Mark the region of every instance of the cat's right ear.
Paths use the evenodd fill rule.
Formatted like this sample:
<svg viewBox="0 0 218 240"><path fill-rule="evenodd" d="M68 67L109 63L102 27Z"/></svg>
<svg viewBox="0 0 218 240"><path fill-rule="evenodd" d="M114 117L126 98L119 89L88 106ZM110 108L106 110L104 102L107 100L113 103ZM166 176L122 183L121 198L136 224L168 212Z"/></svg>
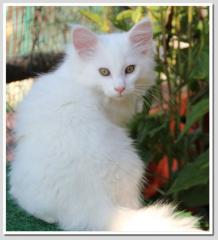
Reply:
<svg viewBox="0 0 218 240"><path fill-rule="evenodd" d="M86 57L90 56L95 52L97 45L98 40L96 35L93 32L86 28L82 26L77 25L72 27L72 39L74 47L79 55L82 57Z"/></svg>
<svg viewBox="0 0 218 240"><path fill-rule="evenodd" d="M149 47L152 40L152 28L150 20L148 18L144 18L131 29L128 34L129 34L129 39L133 47L142 53L146 53Z"/></svg>

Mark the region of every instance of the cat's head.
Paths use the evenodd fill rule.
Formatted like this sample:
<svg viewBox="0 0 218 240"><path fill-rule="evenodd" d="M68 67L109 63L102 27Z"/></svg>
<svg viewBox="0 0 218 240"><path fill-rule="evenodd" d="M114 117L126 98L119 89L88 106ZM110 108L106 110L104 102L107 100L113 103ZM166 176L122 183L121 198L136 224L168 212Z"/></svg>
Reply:
<svg viewBox="0 0 218 240"><path fill-rule="evenodd" d="M77 57L77 66L79 66L80 80L83 84L96 89L102 92L108 97L119 99L130 94L143 95L146 89L153 84L154 78L154 74L153 69L154 65L153 56L153 47L151 22L146 18L141 21L133 27L130 31L122 33L117 33L101 35L97 35L88 29L82 26L73 26L72 39L74 53Z"/></svg>

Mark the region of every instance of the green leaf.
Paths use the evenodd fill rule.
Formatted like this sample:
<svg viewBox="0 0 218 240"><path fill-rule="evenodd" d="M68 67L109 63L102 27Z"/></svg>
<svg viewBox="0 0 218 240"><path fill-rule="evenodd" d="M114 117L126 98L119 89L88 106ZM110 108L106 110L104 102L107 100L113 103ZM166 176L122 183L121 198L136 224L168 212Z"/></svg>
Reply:
<svg viewBox="0 0 218 240"><path fill-rule="evenodd" d="M197 57L196 56L192 56L196 59L194 63L193 69L190 74L189 77L194 80L204 79L208 81L209 79L209 50L205 48L205 49L201 51Z"/></svg>
<svg viewBox="0 0 218 240"><path fill-rule="evenodd" d="M150 130L149 133L150 137L154 137L157 133L161 132L162 130L166 128L166 123L165 122L159 126L156 127Z"/></svg>
<svg viewBox="0 0 218 240"><path fill-rule="evenodd" d="M99 26L102 21L99 15L97 14L84 9L82 9L81 8L80 13L86 17L90 20L95 23Z"/></svg>
<svg viewBox="0 0 218 240"><path fill-rule="evenodd" d="M125 10L121 12L116 16L116 20L119 21L123 21L132 17L132 14L133 10L127 9L129 10Z"/></svg>
<svg viewBox="0 0 218 240"><path fill-rule="evenodd" d="M192 216L191 212L184 211L180 211L178 212L177 212L176 216L179 217L183 218L190 217Z"/></svg>
<svg viewBox="0 0 218 240"><path fill-rule="evenodd" d="M158 10L151 7L147 7L147 9L149 12L154 23L154 19L156 21L159 21L160 17L160 9L158 6Z"/></svg>
<svg viewBox="0 0 218 240"><path fill-rule="evenodd" d="M143 122L145 121L143 121L139 123L138 128L138 135L137 140L139 144L145 143L144 142L148 134L149 130L145 123Z"/></svg>
<svg viewBox="0 0 218 240"><path fill-rule="evenodd" d="M179 136L177 140L177 142L180 141L183 136L187 133L190 128L194 123L202 118L209 110L209 99L207 98L205 98L203 99L194 105L192 107L191 111L188 115L187 117L187 121L185 127Z"/></svg>
<svg viewBox="0 0 218 240"><path fill-rule="evenodd" d="M106 32L108 32L110 28L109 25L109 21L106 19L105 19L97 14L89 11L87 10L82 9L81 11L80 9L80 13L87 18L96 24L101 30L101 31Z"/></svg>
<svg viewBox="0 0 218 240"><path fill-rule="evenodd" d="M208 184L203 184L189 189L189 190L182 191L179 195L179 199L181 199L181 200L185 206L190 208L193 207L199 207L203 206L208 205L209 201L209 184L207 183Z"/></svg>
<svg viewBox="0 0 218 240"><path fill-rule="evenodd" d="M175 180L171 187L168 191L168 194L176 193L190 188L201 184L206 184L209 180L209 151L207 150L198 157L195 161L184 166L184 168L179 172L178 176Z"/></svg>
<svg viewBox="0 0 218 240"><path fill-rule="evenodd" d="M136 23L141 20L141 19L143 16L143 8L142 7L138 7L132 12L132 16L130 17L132 17L132 21L135 23Z"/></svg>

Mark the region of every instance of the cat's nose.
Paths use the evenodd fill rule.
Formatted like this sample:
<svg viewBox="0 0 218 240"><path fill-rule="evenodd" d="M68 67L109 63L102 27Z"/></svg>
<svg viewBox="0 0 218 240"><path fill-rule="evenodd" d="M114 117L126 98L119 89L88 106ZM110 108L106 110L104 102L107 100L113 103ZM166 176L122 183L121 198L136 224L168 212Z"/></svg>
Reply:
<svg viewBox="0 0 218 240"><path fill-rule="evenodd" d="M114 88L117 92L119 92L120 95L125 89L125 87L123 86L119 86Z"/></svg>

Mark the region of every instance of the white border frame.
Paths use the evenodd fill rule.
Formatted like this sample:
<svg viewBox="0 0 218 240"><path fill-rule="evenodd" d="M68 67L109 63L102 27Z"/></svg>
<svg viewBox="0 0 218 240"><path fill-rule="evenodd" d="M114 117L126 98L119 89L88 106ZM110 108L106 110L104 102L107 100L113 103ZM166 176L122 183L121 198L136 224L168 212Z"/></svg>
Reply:
<svg viewBox="0 0 218 240"><path fill-rule="evenodd" d="M213 97L214 81L213 70L214 72L213 57L214 50L213 47L213 21L214 17L213 12L213 3L175 3L171 2L167 3L134 3L130 2L108 3L64 3L51 2L47 3L35 2L37 3L3 3L3 81L3 147L3 212L3 234L6 235L58 235L116 235L173 235L178 235L185 236L189 235L200 236L212 236L214 233L214 215L213 211L214 205L214 188L213 153L213 143L214 145L213 136ZM7 231L6 228L6 161L6 67L6 23L6 7L11 6L67 6L125 6L170 6L209 6L209 55L210 73L209 77L210 107L209 116L210 122L209 135L210 145L209 154L210 158L209 162L210 184L209 188L210 190L210 205L209 216L210 214L209 223L209 231L198 234L191 232L183 233L185 232L179 232L175 233L169 232L139 232L135 233L127 232L99 231Z"/></svg>

